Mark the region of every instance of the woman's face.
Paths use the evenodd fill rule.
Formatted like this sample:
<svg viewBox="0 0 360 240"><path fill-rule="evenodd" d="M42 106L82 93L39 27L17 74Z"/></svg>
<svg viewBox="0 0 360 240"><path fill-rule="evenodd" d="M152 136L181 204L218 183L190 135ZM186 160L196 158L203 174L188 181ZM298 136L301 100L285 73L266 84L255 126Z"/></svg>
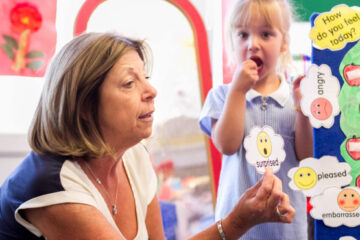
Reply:
<svg viewBox="0 0 360 240"><path fill-rule="evenodd" d="M100 95L98 116L100 128L106 143L116 149L129 147L150 136L152 131L153 116L154 108L154 99L157 93L155 89L148 83L143 62L135 50L131 50L123 55L109 72L106 77L100 88Z"/></svg>

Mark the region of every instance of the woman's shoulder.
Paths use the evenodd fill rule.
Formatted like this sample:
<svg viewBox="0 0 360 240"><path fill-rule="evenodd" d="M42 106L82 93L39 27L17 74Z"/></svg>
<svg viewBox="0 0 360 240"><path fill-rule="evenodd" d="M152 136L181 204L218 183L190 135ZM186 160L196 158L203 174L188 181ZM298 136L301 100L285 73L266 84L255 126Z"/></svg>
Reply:
<svg viewBox="0 0 360 240"><path fill-rule="evenodd" d="M131 148L126 152L125 153L123 157L124 164L129 174L133 175L136 178L141 177L139 178L147 179L153 175L154 174L154 170L153 163L150 156L151 154L147 149L144 144L140 143Z"/></svg>
<svg viewBox="0 0 360 240"><path fill-rule="evenodd" d="M123 160L125 164L125 166L131 173L135 173L140 174L148 172L150 167L152 167L152 164L149 151L148 150L143 143L140 142L126 151L123 157Z"/></svg>
<svg viewBox="0 0 360 240"><path fill-rule="evenodd" d="M137 170L144 169L148 168L152 163L151 164L150 154L148 150L144 144L140 142L126 151L123 157L123 159L126 165L130 168L136 168Z"/></svg>
<svg viewBox="0 0 360 240"><path fill-rule="evenodd" d="M5 181L3 186L10 185L12 189L17 189L18 185L23 193L24 190L32 191L32 194L37 194L39 191L43 194L49 193L57 191L62 188L59 176L62 167L67 158L61 156L49 155L40 155L34 152L30 152L29 154L20 164L9 176Z"/></svg>
<svg viewBox="0 0 360 240"><path fill-rule="evenodd" d="M131 148L124 154L123 159L126 170L131 181L136 190L138 196L142 196L140 198L144 200L146 206L150 203L153 198L155 193L156 193L157 183L156 175L154 169L153 164L151 160L150 154L146 148L141 142Z"/></svg>
<svg viewBox="0 0 360 240"><path fill-rule="evenodd" d="M149 156L149 152L146 146L141 142L137 144L130 148L125 152L125 156L134 155L139 155L144 157L148 157Z"/></svg>
<svg viewBox="0 0 360 240"><path fill-rule="evenodd" d="M31 152L7 178L1 187L1 204L5 207L13 210L23 203L35 198L64 190L64 189L61 183L60 174L62 166L66 159L62 157L46 155L39 155L33 152Z"/></svg>

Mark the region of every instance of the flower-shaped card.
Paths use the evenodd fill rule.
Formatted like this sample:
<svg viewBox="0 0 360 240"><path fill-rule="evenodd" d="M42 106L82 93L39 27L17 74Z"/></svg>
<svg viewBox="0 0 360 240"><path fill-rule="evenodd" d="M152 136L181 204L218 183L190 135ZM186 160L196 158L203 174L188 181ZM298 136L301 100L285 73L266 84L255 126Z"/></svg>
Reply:
<svg viewBox="0 0 360 240"><path fill-rule="evenodd" d="M340 90L340 85L338 79L333 75L329 66L325 64L318 66L313 63L310 67L306 76L300 83L300 90L302 94L301 104L301 108L304 115L308 116L313 127L318 128L322 126L326 128L330 128L334 123L334 117L339 114L340 111L338 103L338 97Z"/></svg>
<svg viewBox="0 0 360 240"><path fill-rule="evenodd" d="M299 167L296 167L289 170L288 175L291 179L289 183L290 188L294 190L301 190L305 196L309 197L321 194L326 188L333 187L340 187L348 185L352 181L352 177L350 174L351 166L345 162L339 162L336 157L332 156L324 156L319 159L312 158L308 158L301 161Z"/></svg>
<svg viewBox="0 0 360 240"><path fill-rule="evenodd" d="M276 172L280 169L281 164L285 159L286 154L283 148L284 146L284 141L281 135L275 133L275 131L269 126L264 126L261 128L257 126L251 130L249 135L244 139L244 147L246 151L246 155L245 156L247 161L256 168L257 172L263 175L267 166L273 168L273 171Z"/></svg>
<svg viewBox="0 0 360 240"><path fill-rule="evenodd" d="M311 198L310 203L313 207L310 213L312 217L319 220L323 220L325 225L331 227L337 227L343 225L350 227L355 227L360 225L360 189L356 187L350 187L342 188L334 187L326 189L321 195L319 195Z"/></svg>
<svg viewBox="0 0 360 240"><path fill-rule="evenodd" d="M357 240L357 239L351 236L344 236L340 238L338 239L340 240Z"/></svg>

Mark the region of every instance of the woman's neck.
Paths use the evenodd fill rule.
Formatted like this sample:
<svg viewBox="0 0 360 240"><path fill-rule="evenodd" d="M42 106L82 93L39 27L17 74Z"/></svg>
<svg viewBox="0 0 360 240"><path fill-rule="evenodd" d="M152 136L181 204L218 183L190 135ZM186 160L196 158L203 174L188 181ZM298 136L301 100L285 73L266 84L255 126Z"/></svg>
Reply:
<svg viewBox="0 0 360 240"><path fill-rule="evenodd" d="M109 181L110 183L114 178L116 179L118 174L122 172L122 164L123 164L122 160L122 156L118 156L115 158L112 156L105 156L100 158L94 159L88 162L88 166L89 164L98 178L99 177L104 183L104 185L109 185Z"/></svg>

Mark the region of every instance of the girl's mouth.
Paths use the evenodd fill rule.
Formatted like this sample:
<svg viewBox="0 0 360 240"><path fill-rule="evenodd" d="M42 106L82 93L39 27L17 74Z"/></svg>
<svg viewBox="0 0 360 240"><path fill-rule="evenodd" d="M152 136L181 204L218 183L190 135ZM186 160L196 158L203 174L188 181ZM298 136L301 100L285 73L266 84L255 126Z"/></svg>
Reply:
<svg viewBox="0 0 360 240"><path fill-rule="evenodd" d="M262 71L263 67L263 62L260 57L256 56L251 56L250 59L254 61L256 63L258 72L259 73Z"/></svg>

